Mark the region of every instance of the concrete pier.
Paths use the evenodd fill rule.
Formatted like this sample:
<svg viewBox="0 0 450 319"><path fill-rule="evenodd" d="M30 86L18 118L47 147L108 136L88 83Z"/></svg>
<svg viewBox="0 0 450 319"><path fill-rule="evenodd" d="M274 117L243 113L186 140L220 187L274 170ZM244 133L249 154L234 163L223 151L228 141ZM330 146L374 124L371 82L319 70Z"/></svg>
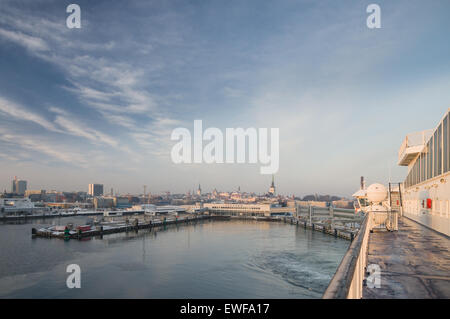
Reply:
<svg viewBox="0 0 450 319"><path fill-rule="evenodd" d="M381 288L375 288L363 287L363 298L450 298L450 239L403 216L399 221L399 229L395 232L373 232L369 236L367 264L378 264L381 269Z"/></svg>

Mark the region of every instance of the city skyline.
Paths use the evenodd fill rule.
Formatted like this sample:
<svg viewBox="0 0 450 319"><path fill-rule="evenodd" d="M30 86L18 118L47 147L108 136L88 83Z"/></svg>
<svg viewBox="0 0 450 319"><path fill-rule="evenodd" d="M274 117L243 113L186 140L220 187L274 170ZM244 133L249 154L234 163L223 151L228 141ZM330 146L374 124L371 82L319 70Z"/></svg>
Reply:
<svg viewBox="0 0 450 319"><path fill-rule="evenodd" d="M249 190L241 190L240 184L233 189L222 189L219 187L215 187L205 190L201 188L201 184L199 184L197 188L188 189L182 193L174 193L169 190L159 193L153 193L148 190L148 185L142 185L143 192L132 193L128 192L124 193L118 191L111 187L109 190L104 184L94 183L88 184L87 190L83 189L74 189L70 190L62 189L28 189L27 186L28 180L17 179L15 175L10 189L4 189L3 192L9 194L27 195L27 191L34 194L45 192L52 193L50 192L65 193L84 193L92 197L98 196L103 197L123 195L151 196L165 196L169 193L172 195L184 195L189 194L193 196L202 196L206 194L213 194L226 193L231 194L236 193L260 196L267 195L271 195L275 197L280 196L284 198L294 196L297 198L302 198L314 196L318 197L327 196L336 197L335 195L331 194L308 193L302 194L280 194L276 192L274 176L272 176L272 182L265 192L260 193ZM16 192L16 182L20 182L24 183L23 192ZM345 199L345 196L340 197Z"/></svg>
<svg viewBox="0 0 450 319"><path fill-rule="evenodd" d="M171 132L176 126L192 129L194 120L202 119L206 127L280 127L280 166L275 178L278 192L282 194L333 194L348 197L359 188L359 177L365 175L367 183L405 180L406 168L397 167L397 153L405 134L435 127L436 121L449 106L450 66L448 62L450 43L446 39L450 24L447 14L450 8L448 1L436 1L426 4L421 1L377 1L382 9L382 29L370 30L365 26L367 2L353 1L339 5L331 1L281 1L274 4L255 1L230 1L226 3L150 2L129 1L126 8L118 1L78 1L82 11L82 29L70 30L65 25L67 3L47 0L25 4L7 0L0 11L0 125L0 188L8 190L15 175L28 181L28 189L87 190L87 184L97 182L124 193L142 193L142 185L148 185L147 191L155 193L184 193L200 183L205 190L240 188L258 193L266 193L272 176L259 174L259 164L175 164L170 160Z"/></svg>

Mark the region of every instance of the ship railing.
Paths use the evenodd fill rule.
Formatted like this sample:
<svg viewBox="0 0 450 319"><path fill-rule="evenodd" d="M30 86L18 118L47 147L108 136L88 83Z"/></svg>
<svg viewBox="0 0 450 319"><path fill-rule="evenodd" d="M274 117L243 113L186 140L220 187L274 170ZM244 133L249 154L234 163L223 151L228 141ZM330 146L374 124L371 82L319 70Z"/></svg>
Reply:
<svg viewBox="0 0 450 319"><path fill-rule="evenodd" d="M428 141L432 135L434 130L430 129L418 132L411 133L406 136L402 143L400 148L398 152L398 157L400 160L407 149L407 148L417 146L425 146Z"/></svg>
<svg viewBox="0 0 450 319"><path fill-rule="evenodd" d="M305 220L309 220L311 223L315 221L323 221L327 220L334 224L335 223L361 223L364 216L363 217L360 213L356 213L354 209L338 208L331 206L326 207L312 206L302 206L298 205L296 209L294 217L296 217Z"/></svg>
<svg viewBox="0 0 450 319"><path fill-rule="evenodd" d="M363 286L366 270L369 236L371 231L376 229L393 231L398 229L398 210L387 210L385 211L369 211L365 216L359 231L342 260L337 270L323 296L324 299L358 299L362 298Z"/></svg>
<svg viewBox="0 0 450 319"><path fill-rule="evenodd" d="M398 219L399 211L397 210L388 210L384 211L376 211L372 212L372 230L383 230L394 231L398 230Z"/></svg>
<svg viewBox="0 0 450 319"><path fill-rule="evenodd" d="M363 283L365 276L365 271L367 259L367 253L369 237L370 232L373 226L374 219L373 216L373 212L369 212L365 216L360 229L356 237L350 246L347 252L344 256L339 266L328 287L323 295L323 299L358 299L362 298Z"/></svg>

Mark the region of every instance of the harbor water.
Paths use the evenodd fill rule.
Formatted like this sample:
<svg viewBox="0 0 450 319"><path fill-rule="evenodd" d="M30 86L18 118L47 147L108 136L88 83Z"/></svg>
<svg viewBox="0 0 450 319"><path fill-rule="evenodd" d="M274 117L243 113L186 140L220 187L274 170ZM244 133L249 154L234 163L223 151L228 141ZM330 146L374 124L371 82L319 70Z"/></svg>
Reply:
<svg viewBox="0 0 450 319"><path fill-rule="evenodd" d="M64 241L60 239L32 238L31 229L53 224L64 225L69 222L82 225L87 217L68 217L16 223L0 223L0 298L320 298L337 268L349 245L349 241L293 225L275 222L233 220L229 221L207 220L195 224L177 225L110 235L89 239ZM81 269L81 288L67 289L66 280L69 275L65 270L69 264L78 264Z"/></svg>

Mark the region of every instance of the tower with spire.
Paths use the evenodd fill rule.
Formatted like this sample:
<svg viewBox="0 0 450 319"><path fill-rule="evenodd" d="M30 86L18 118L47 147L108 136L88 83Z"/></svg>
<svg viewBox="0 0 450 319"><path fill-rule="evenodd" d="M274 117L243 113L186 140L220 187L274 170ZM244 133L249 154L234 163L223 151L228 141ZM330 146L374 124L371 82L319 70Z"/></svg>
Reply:
<svg viewBox="0 0 450 319"><path fill-rule="evenodd" d="M272 181L271 185L269 189L269 194L271 195L275 195L275 187L274 180L274 176L272 173Z"/></svg>
<svg viewBox="0 0 450 319"><path fill-rule="evenodd" d="M199 196L201 196L201 188L200 183L198 187L197 194Z"/></svg>

